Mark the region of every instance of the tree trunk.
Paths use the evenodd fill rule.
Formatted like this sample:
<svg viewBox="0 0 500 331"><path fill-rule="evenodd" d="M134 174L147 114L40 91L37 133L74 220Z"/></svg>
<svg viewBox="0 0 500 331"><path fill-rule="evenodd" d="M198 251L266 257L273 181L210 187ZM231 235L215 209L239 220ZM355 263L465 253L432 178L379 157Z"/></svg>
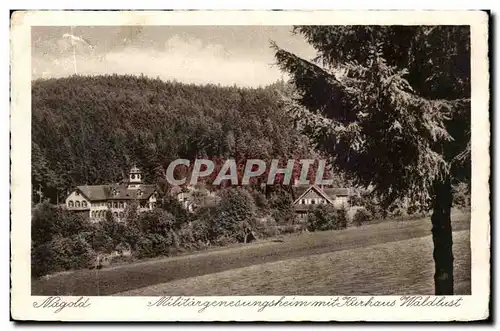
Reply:
<svg viewBox="0 0 500 331"><path fill-rule="evenodd" d="M434 184L434 200L433 213L431 218L432 222L432 233L434 245L434 250L433 255L435 263L435 273L434 277L435 285L435 295L452 295L454 291L453 286L453 262L451 217L452 195L451 183L449 178Z"/></svg>

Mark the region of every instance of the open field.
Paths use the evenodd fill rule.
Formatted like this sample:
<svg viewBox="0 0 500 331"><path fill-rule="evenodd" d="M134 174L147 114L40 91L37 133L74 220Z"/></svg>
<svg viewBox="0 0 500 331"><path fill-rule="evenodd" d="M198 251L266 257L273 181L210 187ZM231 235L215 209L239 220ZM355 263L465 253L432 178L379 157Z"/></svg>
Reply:
<svg viewBox="0 0 500 331"><path fill-rule="evenodd" d="M168 295L178 294L191 295L216 295L245 294L249 295L294 294L389 294L393 293L432 294L433 279L432 242L430 235L431 224L428 218L408 221L391 221L338 231L317 232L285 237L283 242L267 241L170 258L159 259L103 269L97 272L93 270L82 270L32 282L32 295L38 295ZM470 293L470 253L469 238L470 214L454 214L453 225L455 240L456 293Z"/></svg>
<svg viewBox="0 0 500 331"><path fill-rule="evenodd" d="M166 295L199 296L264 295L377 295L434 294L433 272L434 268L432 257L432 238L428 236L376 245L358 249L347 250L273 262L201 276L189 278L151 286L117 294L127 296L159 296ZM454 232L455 248L455 294L470 294L470 264L469 231Z"/></svg>

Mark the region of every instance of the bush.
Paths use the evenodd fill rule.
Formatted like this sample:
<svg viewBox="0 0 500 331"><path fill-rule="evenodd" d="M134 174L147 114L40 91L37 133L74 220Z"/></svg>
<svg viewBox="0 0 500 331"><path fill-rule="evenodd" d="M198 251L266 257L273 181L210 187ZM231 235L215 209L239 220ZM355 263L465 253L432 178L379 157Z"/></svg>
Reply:
<svg viewBox="0 0 500 331"><path fill-rule="evenodd" d="M139 258L149 258L161 256L168 256L172 252L172 248L174 244L174 239L172 234L167 235L166 237L159 234L150 233L140 238L137 244L136 256Z"/></svg>
<svg viewBox="0 0 500 331"><path fill-rule="evenodd" d="M139 215L139 221L140 229L142 234L159 234L164 236L168 234L173 230L175 222L173 215L166 211L161 209L154 209L156 210L144 212Z"/></svg>
<svg viewBox="0 0 500 331"><path fill-rule="evenodd" d="M372 217L371 213L368 210L364 209L360 209L358 210L357 210L353 217L353 222L352 220L353 225L358 226L368 223L371 221Z"/></svg>
<svg viewBox="0 0 500 331"><path fill-rule="evenodd" d="M338 209L336 209L335 214L336 221L336 225L335 229L343 229L347 228L348 223L348 219L347 210L344 206L342 208Z"/></svg>
<svg viewBox="0 0 500 331"><path fill-rule="evenodd" d="M102 223L94 223L92 231L90 233L86 233L85 236L86 241L90 244L92 249L97 253L102 254L107 254L112 252L116 246L112 237L109 236L104 227Z"/></svg>
<svg viewBox="0 0 500 331"><path fill-rule="evenodd" d="M303 223L298 223L300 224L289 224L278 226L279 233L282 234L291 234L301 232L307 229L307 225Z"/></svg>
<svg viewBox="0 0 500 331"><path fill-rule="evenodd" d="M292 203L293 203L292 197L286 190L280 189L272 193L269 204L271 211L271 216L275 219L277 223L282 224L289 223L294 225L296 216Z"/></svg>
<svg viewBox="0 0 500 331"><path fill-rule="evenodd" d="M206 219L197 219L189 223L184 224L181 228L177 233L178 237L178 245L183 249L190 251L190 250L201 249L206 247L210 245L209 234L209 227Z"/></svg>
<svg viewBox="0 0 500 331"><path fill-rule="evenodd" d="M254 202L258 211L261 215L265 215L268 211L269 209L269 205L268 201L263 193L257 189L252 189L249 191L252 196L254 200Z"/></svg>
<svg viewBox="0 0 500 331"><path fill-rule="evenodd" d="M252 234L256 227L256 207L252 197L248 191L240 188L231 188L224 191L221 196L221 202L215 208L215 216L209 220L209 238L218 244L224 244L236 242L247 242L248 238Z"/></svg>
<svg viewBox="0 0 500 331"><path fill-rule="evenodd" d="M188 222L190 219L189 213L175 197L170 195L165 195L159 202L162 209L172 215L176 228L180 228L181 225Z"/></svg>
<svg viewBox="0 0 500 331"><path fill-rule="evenodd" d="M276 236L280 234L280 232L276 222L272 217L266 217L259 220L257 228L258 233L264 238L267 238Z"/></svg>
<svg viewBox="0 0 500 331"><path fill-rule="evenodd" d="M39 277L53 272L57 269L54 262L55 257L52 248L52 242L44 243L32 247L31 258L31 273L32 277Z"/></svg>
<svg viewBox="0 0 500 331"><path fill-rule="evenodd" d="M91 224L88 219L81 215L53 205L47 202L38 205L33 211L31 226L32 239L35 245L49 243L54 237L68 237L91 229Z"/></svg>
<svg viewBox="0 0 500 331"><path fill-rule="evenodd" d="M38 245L33 248L32 255L32 276L37 277L56 272L77 269L82 269L91 266L95 258L95 254L91 247L81 235L75 235L71 237L57 237L47 243Z"/></svg>
<svg viewBox="0 0 500 331"><path fill-rule="evenodd" d="M32 276L37 277L45 275L50 273L72 269L86 268L89 261L93 260L94 253L87 239L93 231L93 226L85 216L84 216L50 204L46 202L37 206L33 211L31 227L32 239L32 249L31 256Z"/></svg>
<svg viewBox="0 0 500 331"><path fill-rule="evenodd" d="M361 193L361 194L351 197L351 206L363 207L371 214L373 218L378 219L385 218L387 215L378 198L372 193Z"/></svg>
<svg viewBox="0 0 500 331"><path fill-rule="evenodd" d="M307 228L310 231L319 231L336 230L343 229L347 227L347 213L345 209L337 209L330 205L322 204L314 208L308 215Z"/></svg>

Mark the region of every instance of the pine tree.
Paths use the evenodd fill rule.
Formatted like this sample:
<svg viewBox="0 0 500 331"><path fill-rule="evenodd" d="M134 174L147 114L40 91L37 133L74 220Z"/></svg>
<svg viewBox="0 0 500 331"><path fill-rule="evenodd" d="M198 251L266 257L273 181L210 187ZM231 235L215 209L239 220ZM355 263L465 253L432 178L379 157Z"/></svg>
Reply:
<svg viewBox="0 0 500 331"><path fill-rule="evenodd" d="M294 26L294 32L302 34L318 53L317 57L309 62L273 44L278 66L290 74L297 94L293 100L295 114L303 131L323 150L331 155L336 166L345 171L348 179L361 186L372 186L386 207L397 198L407 197L433 210L432 216L435 270L435 294L440 295L453 294L453 264L451 220L452 184L459 182L470 183L470 36L469 26Z"/></svg>

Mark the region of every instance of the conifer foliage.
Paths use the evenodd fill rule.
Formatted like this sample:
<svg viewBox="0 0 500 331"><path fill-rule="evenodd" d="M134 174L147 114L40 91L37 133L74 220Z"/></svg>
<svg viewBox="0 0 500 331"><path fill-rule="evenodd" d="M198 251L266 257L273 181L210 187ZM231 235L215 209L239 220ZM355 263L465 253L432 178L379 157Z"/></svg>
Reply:
<svg viewBox="0 0 500 331"><path fill-rule="evenodd" d="M317 57L311 61L305 60L273 44L278 65L283 70L290 73L296 92L291 109L303 130L323 150L330 154L336 166L345 171L348 178L358 185L371 186L386 205L401 197L408 197L417 204L432 209L436 295L453 294L453 262L450 212L452 203L452 185L458 182L470 183L470 55L469 26L297 26L293 32L302 34L317 51Z"/></svg>

